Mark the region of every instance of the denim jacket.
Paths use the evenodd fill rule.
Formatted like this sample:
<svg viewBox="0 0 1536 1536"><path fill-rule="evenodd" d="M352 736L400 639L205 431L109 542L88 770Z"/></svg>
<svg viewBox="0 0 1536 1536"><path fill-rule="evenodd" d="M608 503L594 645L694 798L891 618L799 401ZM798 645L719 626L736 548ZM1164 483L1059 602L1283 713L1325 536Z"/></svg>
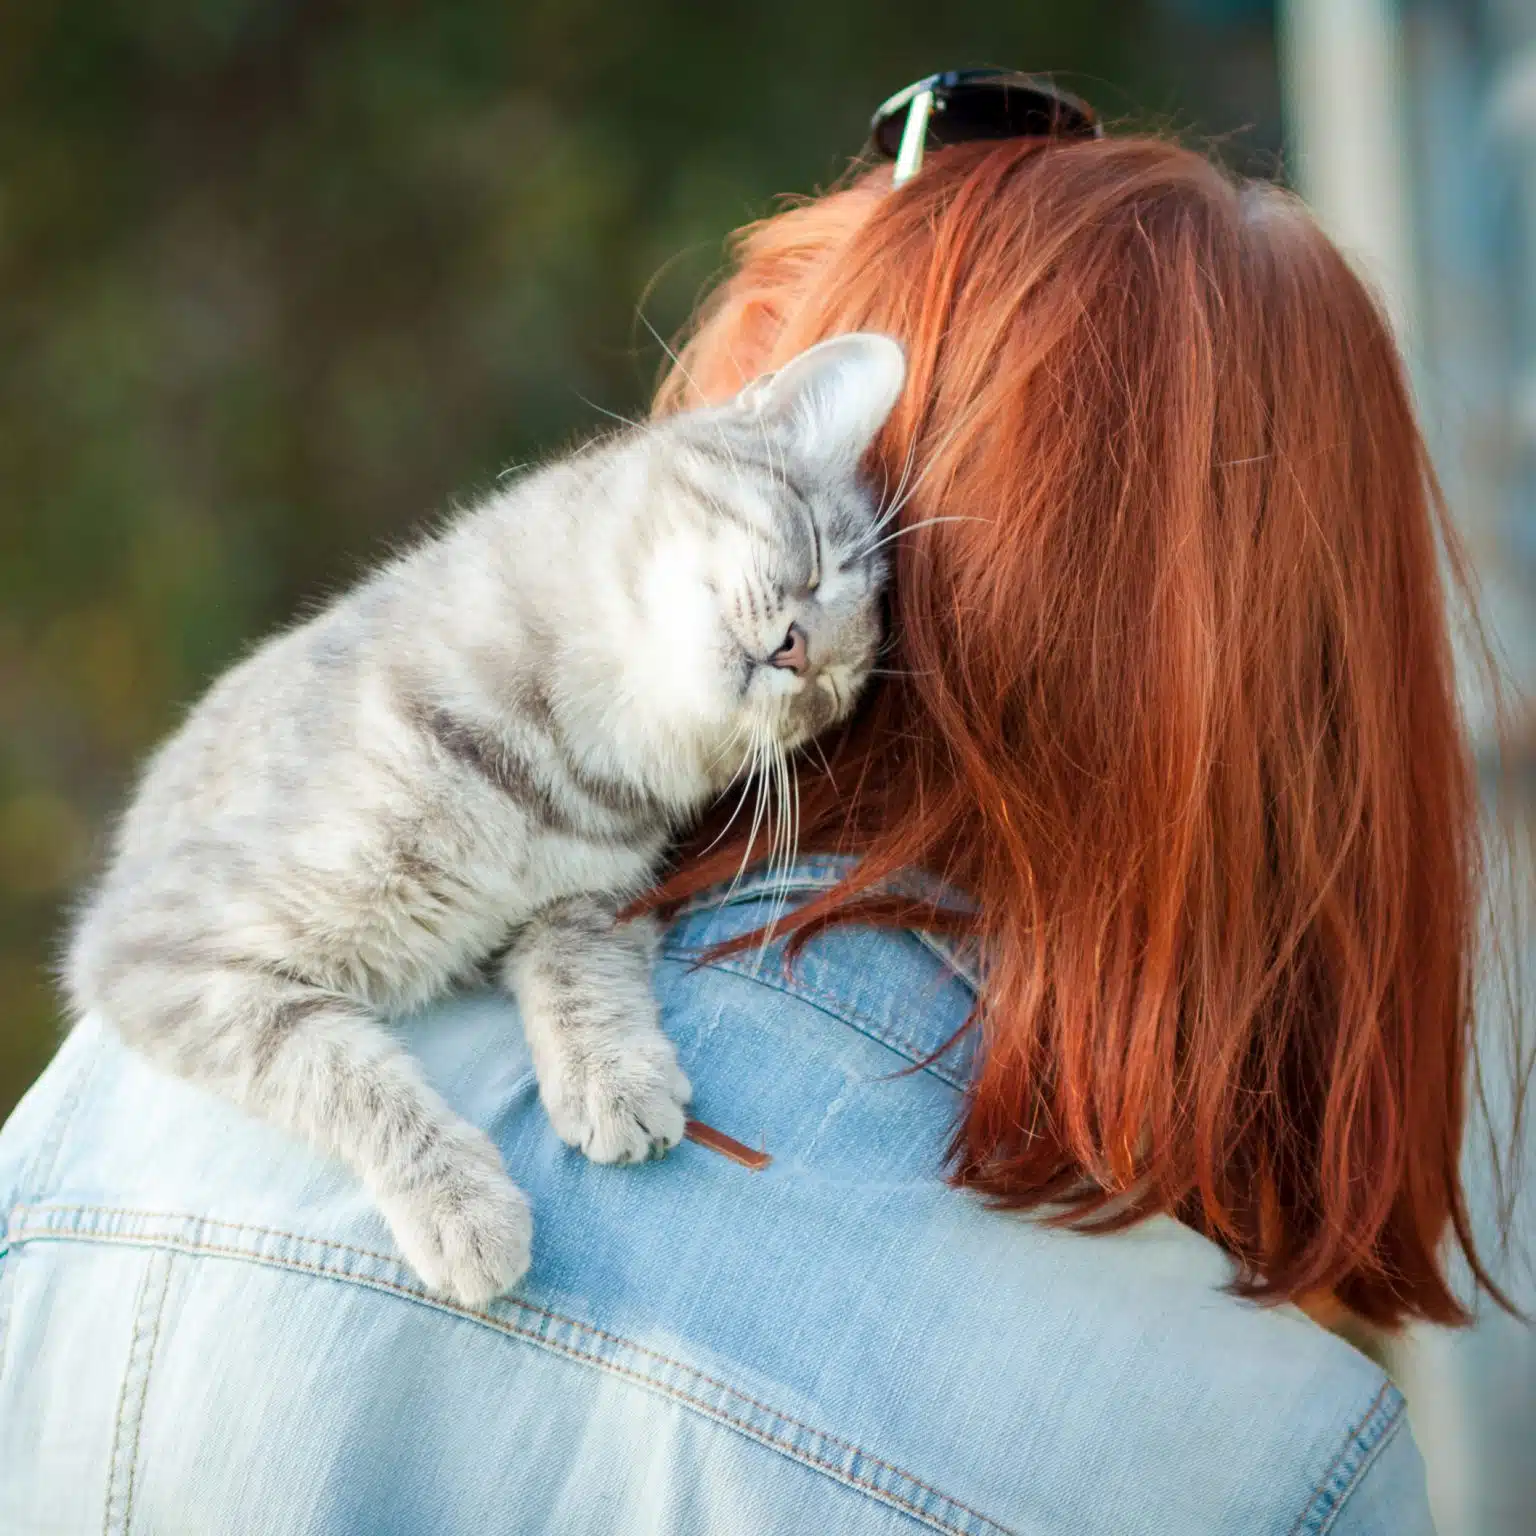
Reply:
<svg viewBox="0 0 1536 1536"><path fill-rule="evenodd" d="M644 1167L594 1167L548 1129L513 1006L492 993L459 997L399 1026L445 1098L494 1137L535 1209L534 1265L517 1292L475 1312L435 1300L393 1253L383 1222L345 1170L139 1059L93 1022L78 1026L0 1135L0 1184L8 1233L0 1261L0 1532L22 1533L323 1533L858 1533L1211 1533L1411 1536L1430 1530L1423 1473L1398 1394L1372 1363L1295 1312L1234 1299L1223 1254L1171 1220L1100 1238L1047 1229L946 1187L941 1166L968 1076L966 1043L933 1057L971 1012L975 977L962 952L917 934L843 929L819 937L787 973L777 950L696 963L701 950L759 923L780 893L750 878L727 901L699 903L673 923L656 983L703 1121L770 1156L758 1172L693 1141ZM788 878L792 897L835 879L830 861L806 860Z"/></svg>

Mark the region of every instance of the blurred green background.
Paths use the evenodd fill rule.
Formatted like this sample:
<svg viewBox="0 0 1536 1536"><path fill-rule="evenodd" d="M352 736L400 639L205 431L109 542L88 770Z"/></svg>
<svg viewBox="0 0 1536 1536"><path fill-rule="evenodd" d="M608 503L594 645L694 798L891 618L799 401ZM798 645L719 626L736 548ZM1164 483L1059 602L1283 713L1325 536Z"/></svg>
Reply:
<svg viewBox="0 0 1536 1536"><path fill-rule="evenodd" d="M674 334L723 258L723 238L785 194L826 186L861 146L870 110L892 90L934 69L987 62L1058 74L1117 124L1171 129L1252 174L1292 173L1328 226L1382 283L1400 323L1438 462L1485 587L1486 609L1516 681L1536 700L1536 9L1529 0L783 0L713 6L656 0L0 0L0 1044L0 1119L47 1061L61 1028L50 972L69 900L88 875L136 764L231 657L509 464L556 451L611 412L642 410L663 358L647 327ZM1536 1506L1536 1334L1494 1314L1463 1335L1425 1329L1394 1346L1443 1532L1515 1536ZM1536 829L1536 717L1527 701L1520 758L1529 828Z"/></svg>
<svg viewBox="0 0 1536 1536"><path fill-rule="evenodd" d="M1248 165L1277 165L1279 129L1272 18L1265 4L1075 0L1073 4L867 2L713 6L619 0L439 0L429 5L387 0L36 0L0 6L0 1000L0 1118L46 1062L59 1033L51 970L66 904L88 873L136 763L219 669L262 632L344 582L387 543L514 462L554 450L611 411L641 407L661 358L638 314L672 334L721 260L723 237L783 194L824 186L860 146L872 106L913 77L949 65L992 62L1057 72L1114 118L1175 127Z"/></svg>

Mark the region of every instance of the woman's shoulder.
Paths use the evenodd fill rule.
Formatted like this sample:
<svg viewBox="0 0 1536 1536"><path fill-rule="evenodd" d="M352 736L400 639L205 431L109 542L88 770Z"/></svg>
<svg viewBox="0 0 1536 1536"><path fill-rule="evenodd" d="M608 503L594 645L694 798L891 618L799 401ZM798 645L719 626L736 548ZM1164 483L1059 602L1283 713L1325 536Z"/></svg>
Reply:
<svg viewBox="0 0 1536 1536"><path fill-rule="evenodd" d="M1423 1475L1399 1393L1371 1361L1291 1307L1261 1307L1232 1295L1230 1261L1207 1240L1166 1218L1112 1236L1082 1236L991 1209L943 1183L942 1164L970 1072L970 1036L945 1051L974 1008L979 966L965 947L918 935L836 929L814 942L791 970L748 953L663 982L689 1068L708 1052L686 1043L696 1019L733 1042L754 1036L720 1115L750 1129L756 1102L780 1183L775 1237L814 1259L817 1281L788 1290L804 1259L785 1258L770 1293L794 1297L796 1338L822 1392L857 1444L878 1443L893 1465L949 1468L950 1484L1005 1526L1069 1530L1416 1530L1427 1527ZM762 921L776 895L747 891L727 910L707 907L673 931L679 960ZM1392 1512L1386 1524L1352 1524L1373 1500ZM806 871L806 888L829 882L835 868Z"/></svg>
<svg viewBox="0 0 1536 1536"><path fill-rule="evenodd" d="M77 1456L89 1421L109 1468L132 1431L140 1495L175 1487L181 1458L221 1454L241 1466L279 1451L286 1471L262 1496L323 1511L322 1489L352 1483L397 1506L451 1464L470 1508L487 1479L531 1513L554 1457L606 1484L664 1487L678 1518L657 1530L746 1528L722 1513L743 1490L790 1525L874 1531L913 1517L938 1530L1414 1530L1423 1484L1397 1393L1368 1361L1293 1311L1258 1309L1227 1294L1222 1255L1172 1222L1106 1238L1084 1238L992 1211L943 1184L942 1155L965 1089L965 1047L940 1051L971 1011L974 977L965 955L909 934L841 930L816 939L792 968L775 949L707 959L711 945L755 926L784 892L743 883L728 905L700 905L674 922L657 971L665 1019L695 1085L698 1118L761 1154L756 1168L691 1141L642 1169L596 1168L559 1144L544 1122L514 1009L490 994L456 1000L402 1026L444 1096L494 1135L535 1209L534 1265L519 1292L473 1315L428 1298L390 1250L386 1230L349 1178L236 1111L152 1070L92 1023L81 1027L0 1138L0 1182L11 1233L0 1284L0 1392L44 1394L50 1358L74 1371L69 1444ZM221 1450L187 1440L191 1413L221 1425ZM478 1425L470 1447L448 1421L450 1404ZM21 1465L0 1433L0 1486ZM314 1383L274 1395L273 1372ZM5 1362L18 1352L30 1361L25 1383ZM407 1447L394 1438L403 1415L417 1427Z"/></svg>

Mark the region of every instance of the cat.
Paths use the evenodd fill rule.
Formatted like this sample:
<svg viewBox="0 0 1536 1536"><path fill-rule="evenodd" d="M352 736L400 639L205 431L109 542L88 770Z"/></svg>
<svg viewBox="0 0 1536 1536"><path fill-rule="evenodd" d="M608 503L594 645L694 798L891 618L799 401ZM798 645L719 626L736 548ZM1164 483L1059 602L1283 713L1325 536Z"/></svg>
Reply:
<svg viewBox="0 0 1536 1536"><path fill-rule="evenodd" d="M340 1159L362 1180L410 1266L434 1293L475 1308L516 1284L530 1264L531 1214L491 1140L443 1103L386 1025L485 966L518 1000L544 1107L557 1134L598 1162L621 1162L663 1153L683 1136L690 1086L660 1025L649 974L656 934L649 921L619 922L620 908L651 886L669 843L730 785L848 715L878 654L885 569L877 504L858 467L904 386L904 352L886 336L852 333L816 345L728 401L615 433L503 489L300 625L274 637L222 676L150 761L115 835L105 872L74 916L63 979L72 1014L99 1016L152 1061Z"/></svg>

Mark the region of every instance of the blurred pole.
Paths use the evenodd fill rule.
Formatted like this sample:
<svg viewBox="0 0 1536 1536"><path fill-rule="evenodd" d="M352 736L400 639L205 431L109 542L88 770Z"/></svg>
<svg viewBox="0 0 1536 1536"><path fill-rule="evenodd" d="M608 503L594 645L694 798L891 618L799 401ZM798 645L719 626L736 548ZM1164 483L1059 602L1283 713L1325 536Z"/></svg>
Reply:
<svg viewBox="0 0 1536 1536"><path fill-rule="evenodd" d="M1536 5L1524 0L1278 0L1278 34L1290 176L1330 234L1383 296L1413 371L1435 457L1482 583L1483 608L1508 671L1536 697L1536 606L1531 600L1536 534L1532 443L1536 394L1536 139ZM1485 1304L1470 1331L1415 1327L1387 1348L1392 1370L1406 1394L1442 1536L1527 1536L1536 1526L1536 1335ZM1491 1203L1489 1166L1475 1130L1467 1148L1466 1175L1478 1230L1501 1278L1527 1307L1532 1300L1517 1241L1511 1264L1501 1266L1485 1210ZM1498 1101L1502 1000L1486 977L1480 987L1480 1024L1493 1073L1493 1118L1504 1140L1510 1107ZM1481 749L1491 751L1493 721L1474 668L1465 668L1464 699Z"/></svg>
<svg viewBox="0 0 1536 1536"><path fill-rule="evenodd" d="M1394 0L1279 0L1278 35L1290 178L1331 236L1383 296L1402 343L1414 340L1416 313L1410 197L1401 92L1404 77L1401 34Z"/></svg>

